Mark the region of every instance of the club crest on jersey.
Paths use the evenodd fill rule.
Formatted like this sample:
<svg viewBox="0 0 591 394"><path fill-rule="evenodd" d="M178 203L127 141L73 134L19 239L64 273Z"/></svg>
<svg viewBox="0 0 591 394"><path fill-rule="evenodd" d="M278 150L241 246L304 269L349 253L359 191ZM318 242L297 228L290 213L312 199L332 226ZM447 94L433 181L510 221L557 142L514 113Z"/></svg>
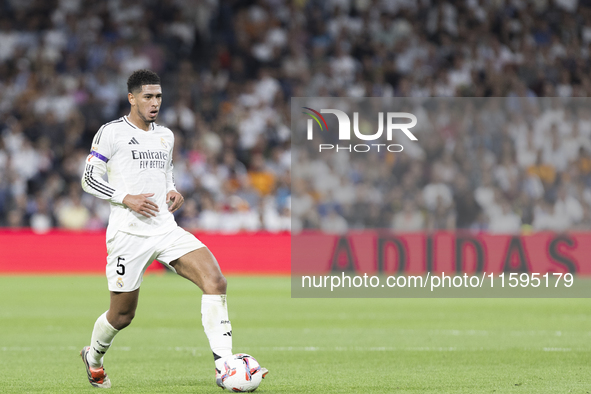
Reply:
<svg viewBox="0 0 591 394"><path fill-rule="evenodd" d="M169 146L166 141L165 141L163 137L161 137L161 141L160 141L162 146L166 149L169 149Z"/></svg>

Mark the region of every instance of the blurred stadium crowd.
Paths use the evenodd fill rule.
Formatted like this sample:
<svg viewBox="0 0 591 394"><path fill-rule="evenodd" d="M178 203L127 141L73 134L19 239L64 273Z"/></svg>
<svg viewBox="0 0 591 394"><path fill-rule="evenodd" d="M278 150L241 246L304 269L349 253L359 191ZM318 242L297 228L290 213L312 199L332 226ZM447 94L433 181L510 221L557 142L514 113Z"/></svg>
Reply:
<svg viewBox="0 0 591 394"><path fill-rule="evenodd" d="M561 231L591 228L591 98L560 98L508 97L504 98L428 98L346 99L314 98L301 100L312 107L340 109L347 114L358 113L358 129L361 134L375 134L377 125L376 114L393 110L413 113L417 118L417 124L411 131L418 141L410 141L402 132L392 133L393 140L368 141L353 137L348 141L338 139L338 133L315 133L313 142L305 138L304 122L299 122L292 141L293 153L292 179L293 183L292 209L294 214L292 225L294 231L306 228L320 228L328 232L344 232L350 229L389 228L401 232L414 232L428 230L467 230L509 234L527 233L533 231ZM387 153L385 145L394 143L405 147L401 154ZM328 130L339 130L335 115L325 115ZM380 150L370 144L384 143ZM340 146L338 152L325 146ZM367 153L348 153L349 149ZM320 153L319 144L326 144Z"/></svg>
<svg viewBox="0 0 591 394"><path fill-rule="evenodd" d="M103 123L128 113L125 80L134 69L151 68L163 77L164 100L159 120L176 134L175 179L187 202L177 218L184 228L232 232L244 230L289 231L292 199L289 97L428 97L433 96L496 97L582 97L591 96L591 6L589 0L417 0L161 0L112 0L94 3L78 0L3 0L0 9L0 225L10 227L97 229L106 226L109 205L81 192L80 178L93 135ZM476 126L473 136L450 118L415 156L400 154L388 167L400 183L380 191L371 170L364 177L342 176L343 188L350 189L350 210L326 208L311 182L293 182L294 198L303 198L306 212L295 212L296 227L320 227L332 231L347 227L392 227L407 230L469 228L497 230L497 215L508 218L500 229L513 232L525 223L539 229L590 228L588 176L590 170L588 108L560 112L571 127L548 126L552 144L541 145L535 140L537 123L526 117L517 118L518 132ZM574 215L566 225L560 204ZM538 211L547 212L550 219L536 222ZM414 170L413 182L402 174ZM497 208L486 207L492 198Z"/></svg>

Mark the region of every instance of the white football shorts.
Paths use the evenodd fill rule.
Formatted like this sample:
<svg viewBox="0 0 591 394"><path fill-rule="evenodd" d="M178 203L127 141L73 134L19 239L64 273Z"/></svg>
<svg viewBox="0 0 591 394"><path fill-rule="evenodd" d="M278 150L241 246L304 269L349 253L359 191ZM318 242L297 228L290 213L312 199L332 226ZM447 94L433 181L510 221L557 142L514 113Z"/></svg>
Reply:
<svg viewBox="0 0 591 394"><path fill-rule="evenodd" d="M151 236L140 236L119 231L107 243L107 260L106 273L109 291L120 292L130 292L139 288L142 282L144 273L154 259L164 264L174 272L176 272L169 263L194 250L206 246L194 236L180 227L176 228L168 233Z"/></svg>

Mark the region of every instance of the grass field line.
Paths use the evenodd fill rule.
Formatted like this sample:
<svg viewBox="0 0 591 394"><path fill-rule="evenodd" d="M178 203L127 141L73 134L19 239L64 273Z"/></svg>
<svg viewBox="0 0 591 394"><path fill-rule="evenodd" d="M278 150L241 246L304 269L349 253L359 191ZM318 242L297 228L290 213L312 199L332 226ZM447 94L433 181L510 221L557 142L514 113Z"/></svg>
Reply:
<svg viewBox="0 0 591 394"><path fill-rule="evenodd" d="M423 347L374 347L352 346L319 347L317 346L286 346L284 347L258 347L254 348L242 347L240 351L245 352L255 351L304 352L327 352L340 351L349 352L353 351L358 352L393 352L397 351L424 352L487 351L502 349L494 349L482 347L431 347L427 346ZM53 351L79 351L79 348L72 346L46 346L24 347L15 346L11 347L0 347L0 351L5 352ZM133 347L133 351L169 351L198 353L207 353L211 350L207 347ZM589 352L589 348L534 347L513 347L507 349L516 349L528 351L561 352ZM128 346L113 346L112 351L132 351L132 347Z"/></svg>
<svg viewBox="0 0 591 394"><path fill-rule="evenodd" d="M501 335L520 336L554 336L558 337L571 334L580 336L581 335L591 336L591 331L573 331L551 330L512 330L506 331L502 329L496 330L470 330L448 329L398 329L393 331L399 334L415 334L419 332L431 335L463 336L485 336L503 334ZM340 331L337 329L333 331Z"/></svg>

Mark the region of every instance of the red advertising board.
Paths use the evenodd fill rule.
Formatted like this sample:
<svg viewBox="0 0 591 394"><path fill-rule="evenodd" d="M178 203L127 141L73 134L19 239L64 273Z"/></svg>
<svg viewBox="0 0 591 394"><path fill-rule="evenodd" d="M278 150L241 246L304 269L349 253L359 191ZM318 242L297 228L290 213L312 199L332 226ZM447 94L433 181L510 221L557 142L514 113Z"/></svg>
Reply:
<svg viewBox="0 0 591 394"><path fill-rule="evenodd" d="M333 270L349 269L370 274L375 272L419 274L427 272L493 272L512 271L535 272L569 272L591 276L591 232L578 232L559 234L546 232L520 236L481 234L464 234L448 232L402 234L365 230L341 236L309 232L292 236L288 233L258 233L224 234L196 233L197 237L204 242L215 255L225 274L289 274L291 267L295 273L327 273ZM0 273L104 273L106 261L105 232L76 232L56 230L42 235L36 234L29 230L0 230ZM151 270L163 269L159 264L152 264Z"/></svg>
<svg viewBox="0 0 591 394"><path fill-rule="evenodd" d="M0 230L0 273L73 273L105 273L106 256L105 231L93 232L79 232L55 230L45 234L36 234L29 230ZM215 255L224 273L229 274L290 274L290 233L249 233L228 235L204 233L196 235ZM152 264L148 270L160 270L165 269L159 264Z"/></svg>
<svg viewBox="0 0 591 394"><path fill-rule="evenodd" d="M591 233L581 232L562 234L543 232L520 236L445 232L404 234L365 230L340 236L312 232L293 235L292 246L292 272L299 274L318 274L344 270L372 274L378 273L421 274L428 272L508 272L506 271L543 273L550 272L568 272L591 276Z"/></svg>

